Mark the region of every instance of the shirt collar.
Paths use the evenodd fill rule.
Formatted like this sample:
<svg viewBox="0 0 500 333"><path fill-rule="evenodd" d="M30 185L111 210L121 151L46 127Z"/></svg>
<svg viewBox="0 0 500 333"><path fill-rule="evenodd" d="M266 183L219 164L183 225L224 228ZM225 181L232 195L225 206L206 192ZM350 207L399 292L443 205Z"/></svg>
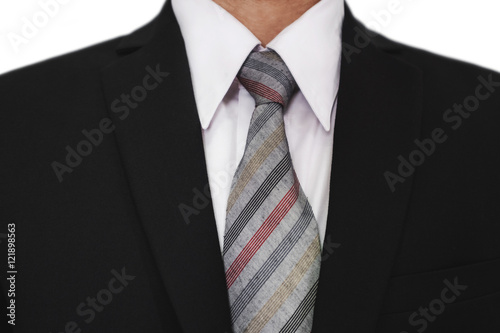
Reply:
<svg viewBox="0 0 500 333"><path fill-rule="evenodd" d="M245 26L221 7L210 0L172 0L172 5L185 42L197 108L202 128L207 129L219 105L223 99L248 55L260 42ZM342 0L321 0L298 19L286 28L267 45L282 57L295 79L299 88L325 130L329 132L331 115L338 91L340 76L341 42L341 30L344 13L344 4Z"/></svg>

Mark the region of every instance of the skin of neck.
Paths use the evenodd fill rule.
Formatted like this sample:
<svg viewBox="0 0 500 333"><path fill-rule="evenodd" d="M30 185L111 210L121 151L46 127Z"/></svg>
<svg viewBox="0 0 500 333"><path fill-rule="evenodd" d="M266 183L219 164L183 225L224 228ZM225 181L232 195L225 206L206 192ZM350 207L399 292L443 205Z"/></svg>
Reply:
<svg viewBox="0 0 500 333"><path fill-rule="evenodd" d="M260 41L264 47L271 41L284 29L317 3L321 0L212 0L217 4L226 10L250 30Z"/></svg>

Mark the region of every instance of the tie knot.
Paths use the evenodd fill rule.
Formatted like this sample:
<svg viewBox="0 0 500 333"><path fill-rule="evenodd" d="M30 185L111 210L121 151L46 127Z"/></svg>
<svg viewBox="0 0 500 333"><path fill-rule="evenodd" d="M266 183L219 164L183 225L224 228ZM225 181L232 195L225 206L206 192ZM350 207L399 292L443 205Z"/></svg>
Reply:
<svg viewBox="0 0 500 333"><path fill-rule="evenodd" d="M241 83L249 92L255 100L257 106L268 103L274 102L279 103L285 108L296 88L296 83L288 68L281 57L274 51L270 50L260 52L256 51L252 51L245 61L237 77Z"/></svg>

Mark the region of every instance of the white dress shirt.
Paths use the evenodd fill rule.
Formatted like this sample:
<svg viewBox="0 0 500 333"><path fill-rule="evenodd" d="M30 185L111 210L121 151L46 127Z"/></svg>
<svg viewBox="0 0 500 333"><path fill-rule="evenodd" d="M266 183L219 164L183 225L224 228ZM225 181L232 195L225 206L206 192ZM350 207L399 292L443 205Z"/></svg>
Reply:
<svg viewBox="0 0 500 333"><path fill-rule="evenodd" d="M255 48L263 50L259 40L241 23L224 9L210 0L171 0L186 46L195 98L202 130L209 182L220 245L222 250L226 215L226 208L233 176L244 152L246 138L255 104L254 100L236 78L237 74L250 52ZM275 50L283 59L297 82L298 89L284 112L285 129L293 165L301 185L310 203L318 224L321 244L324 240L327 220L333 147L333 134L340 73L341 45L341 30L344 13L344 4L342 0L321 0L285 29L268 44L267 48Z"/></svg>

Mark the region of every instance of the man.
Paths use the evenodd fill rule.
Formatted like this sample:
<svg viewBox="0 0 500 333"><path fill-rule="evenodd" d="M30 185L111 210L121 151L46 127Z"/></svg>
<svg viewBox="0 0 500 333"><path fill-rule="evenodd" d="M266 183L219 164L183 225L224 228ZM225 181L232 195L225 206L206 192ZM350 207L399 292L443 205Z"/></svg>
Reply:
<svg viewBox="0 0 500 333"><path fill-rule="evenodd" d="M500 245L498 238L500 231L500 154L500 75L479 67L447 59L392 42L365 29L340 0L246 1L171 0L153 22L129 35L13 72L0 78L2 100L0 145L4 162L1 166L1 215L4 251L10 251L7 277L2 280L8 327L20 332L491 332L500 330Z"/></svg>

